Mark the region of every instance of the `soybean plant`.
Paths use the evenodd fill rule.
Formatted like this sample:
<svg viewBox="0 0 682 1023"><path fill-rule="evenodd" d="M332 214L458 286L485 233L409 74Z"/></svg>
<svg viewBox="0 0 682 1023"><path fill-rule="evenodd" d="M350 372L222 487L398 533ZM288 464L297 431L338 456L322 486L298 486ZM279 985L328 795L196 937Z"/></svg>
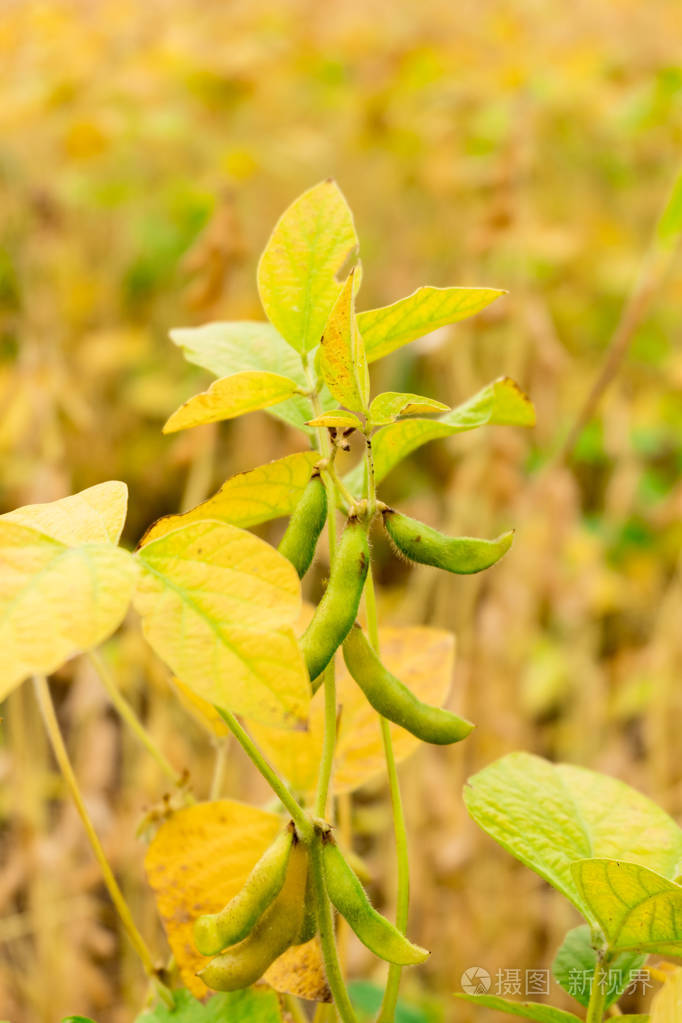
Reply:
<svg viewBox="0 0 682 1023"><path fill-rule="evenodd" d="M490 424L532 426L533 406L512 381L501 377L455 408L427 396L391 391L371 397L369 365L425 334L473 315L504 294L493 288L424 287L388 306L356 312L361 266L352 214L336 183L326 180L300 196L279 219L258 264L258 288L266 321L213 324L171 332L188 359L218 378L171 415L163 430L168 433L263 410L300 432L300 450L227 480L216 494L189 511L164 517L150 525L133 553L118 546L128 502L126 485L112 480L60 501L21 508L0 518L0 602L5 640L0 649L0 699L32 674L48 735L101 867L125 932L139 954L155 995L168 1005L186 1004L172 989L180 982L196 998L246 989L262 978L282 996L295 1019L303 1015L295 996L333 1004L343 1023L356 1023L336 939L337 911L372 953L390 963L379 1022L394 1021L402 967L422 963L429 953L407 939L410 864L396 763L422 741L443 745L460 742L472 731L472 723L424 699L424 681L402 681L404 663L381 651L372 568L371 529L384 527L398 556L463 575L490 567L510 549L511 532L492 540L446 536L382 503L376 490L399 462L426 442ZM88 651L114 705L174 785L173 810L154 822L145 864L174 957L166 968L142 938L99 843L66 751L45 677L74 655ZM277 808L263 809L220 798L219 760L211 800L198 802L120 692L105 663L93 650L117 631L132 603L147 641L167 666L187 704L218 742L223 728L229 730L273 790ZM337 778L338 677L344 658L357 690L357 713L369 717L384 755L393 811L397 868L396 918L393 924L372 906L351 864L352 834L337 818ZM326 525L329 571L326 589L303 629L301 587ZM278 550L252 532L251 528L281 517L290 518ZM239 1019L265 1012L262 990L240 995ZM361 440L361 458L346 472L338 467L352 435ZM421 629L419 643L442 642L443 632ZM279 1002L270 1000L267 1019L281 1019ZM400 731L411 740L396 753L393 736ZM451 663L445 653L438 672L447 681ZM413 632L407 631L413 654L421 654ZM360 771L344 791L366 780ZM325 726L316 732L317 705Z"/></svg>

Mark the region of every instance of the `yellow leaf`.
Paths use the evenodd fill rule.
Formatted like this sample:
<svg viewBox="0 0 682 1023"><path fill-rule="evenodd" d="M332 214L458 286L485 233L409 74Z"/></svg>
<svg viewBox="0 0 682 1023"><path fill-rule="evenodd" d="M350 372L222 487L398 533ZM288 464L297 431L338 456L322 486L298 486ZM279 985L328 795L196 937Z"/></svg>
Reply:
<svg viewBox="0 0 682 1023"><path fill-rule="evenodd" d="M229 729L213 705L199 696L189 687L184 684L180 679L173 677L171 681L172 686L178 696L180 702L187 711L205 728L214 736L222 738L230 734Z"/></svg>
<svg viewBox="0 0 682 1023"><path fill-rule="evenodd" d="M362 429L362 424L359 418L351 412L342 409L327 412L309 421L306 425L316 427L332 428L345 430L352 429Z"/></svg>
<svg viewBox="0 0 682 1023"><path fill-rule="evenodd" d="M271 813L230 799L199 804L180 810L162 825L151 844L145 859L145 867L169 941L184 983L196 997L203 998L209 991L195 973L208 962L193 947L193 921L202 914L218 912L240 890L253 867L283 825L282 819ZM302 997L323 999L327 994L317 941L313 940L306 945L290 949L270 967L264 978L277 990L297 994Z"/></svg>
<svg viewBox="0 0 682 1023"><path fill-rule="evenodd" d="M682 1017L682 969L676 969L672 975L654 997L651 1007L650 1023L677 1023Z"/></svg>
<svg viewBox="0 0 682 1023"><path fill-rule="evenodd" d="M378 716L348 673L340 654L336 659L337 677L337 698L340 709L333 787L336 794L354 790L385 769L383 746ZM442 630L415 626L406 628L387 628L380 630L381 656L385 666L411 688L419 698L434 705L442 705L450 688L454 657L454 635ZM324 693L322 687L311 701L309 729L302 733L284 733L257 723L249 724L254 738L296 791L310 795L315 789L324 735ZM391 729L396 759L400 763L420 747L420 740L393 723Z"/></svg>
<svg viewBox="0 0 682 1023"><path fill-rule="evenodd" d="M347 279L325 326L320 349L320 365L323 377L331 394L343 405L354 411L365 411L369 397L369 373L362 338L357 326L354 305L356 286L356 275L352 271Z"/></svg>
<svg viewBox="0 0 682 1023"><path fill-rule="evenodd" d="M292 203L279 219L260 259L257 272L258 290L267 317L287 342L301 354L310 351L318 345L330 312L342 289L337 277L357 249L358 243L351 212L335 181L326 180L305 192Z"/></svg>
<svg viewBox="0 0 682 1023"><path fill-rule="evenodd" d="M99 644L117 628L126 613L134 588L136 574L134 561L127 552L110 544L71 547L28 526L5 520L0 522L0 700L27 677L34 673L49 674L74 655Z"/></svg>
<svg viewBox="0 0 682 1023"><path fill-rule="evenodd" d="M459 321L480 311L505 292L498 289L457 287L439 288L426 286L419 288L410 295L390 305L358 314L358 323L365 342L368 360L372 362L440 327Z"/></svg>
<svg viewBox="0 0 682 1023"><path fill-rule="evenodd" d="M172 414L163 427L163 433L169 433L208 423L231 419L249 412L270 407L291 397L299 391L299 385L293 380L279 374L263 371L245 371L215 380L207 390L191 398Z"/></svg>
<svg viewBox="0 0 682 1023"><path fill-rule="evenodd" d="M245 528L291 513L296 506L310 478L312 467L319 457L319 453L314 451L295 453L234 476L227 480L216 494L187 512L163 517L151 525L140 542L142 546L161 536L193 521L211 519L222 521Z"/></svg>
<svg viewBox="0 0 682 1023"><path fill-rule="evenodd" d="M90 543L118 543L125 520L127 508L128 490L125 483L118 481L108 481L86 489L76 494L51 502L24 506L0 516L0 522L11 521L30 526L68 546Z"/></svg>
<svg viewBox="0 0 682 1023"><path fill-rule="evenodd" d="M228 709L280 727L298 727L308 711L310 687L301 653L290 627L300 613L300 582L292 564L264 541L237 527L209 519L185 525L146 544L137 554L142 570L135 598L147 641L180 679L203 699Z"/></svg>

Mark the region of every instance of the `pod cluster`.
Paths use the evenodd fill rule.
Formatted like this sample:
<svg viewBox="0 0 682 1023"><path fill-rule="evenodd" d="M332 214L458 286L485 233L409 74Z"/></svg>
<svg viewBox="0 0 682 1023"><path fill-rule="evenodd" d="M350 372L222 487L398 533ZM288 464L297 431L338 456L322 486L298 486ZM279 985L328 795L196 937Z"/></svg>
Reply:
<svg viewBox="0 0 682 1023"><path fill-rule="evenodd" d="M247 987L256 982L273 962L290 946L307 942L315 934L315 917L309 879L308 850L298 837L291 821L255 865L242 888L219 913L203 915L194 922L194 943L202 955L215 956L198 974L209 988L219 991L232 991Z"/></svg>

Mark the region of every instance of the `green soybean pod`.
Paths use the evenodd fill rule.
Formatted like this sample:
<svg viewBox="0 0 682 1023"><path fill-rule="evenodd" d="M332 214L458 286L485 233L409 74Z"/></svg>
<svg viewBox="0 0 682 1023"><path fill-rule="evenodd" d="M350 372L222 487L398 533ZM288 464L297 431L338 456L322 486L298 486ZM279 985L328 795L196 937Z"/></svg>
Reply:
<svg viewBox="0 0 682 1023"><path fill-rule="evenodd" d="M334 842L327 838L323 844L322 853L326 890L333 905L345 918L359 939L375 954L386 961L403 966L421 963L429 956L429 951L413 944L371 905L359 880Z"/></svg>
<svg viewBox="0 0 682 1023"><path fill-rule="evenodd" d="M297 940L303 926L308 867L308 850L301 842L295 842L292 848L284 884L281 891L260 918L246 938L210 962L198 975L209 988L219 991L233 991L250 986L258 980L272 963Z"/></svg>
<svg viewBox="0 0 682 1023"><path fill-rule="evenodd" d="M327 497L326 490L319 471L315 470L292 514L287 528L278 548L279 552L290 561L301 579L305 575L313 559L317 543L327 517Z"/></svg>
<svg viewBox="0 0 682 1023"><path fill-rule="evenodd" d="M317 916L316 912L314 888L312 877L312 871L308 870L308 874L304 904L304 908L303 919L300 932L293 944L303 944L311 940L317 932Z"/></svg>
<svg viewBox="0 0 682 1023"><path fill-rule="evenodd" d="M241 941L249 934L258 920L282 889L294 840L292 824L280 833L256 863L241 889L219 913L203 915L196 920L194 926L194 940L197 950L204 956L216 955L224 949Z"/></svg>
<svg viewBox="0 0 682 1023"><path fill-rule="evenodd" d="M513 540L513 531L509 531L492 540L464 537L450 537L416 520L390 509L383 511L384 525L397 551L411 561L429 565L458 574L470 574L479 572L495 564L509 549Z"/></svg>
<svg viewBox="0 0 682 1023"><path fill-rule="evenodd" d="M368 701L379 714L410 732L424 742L441 745L455 743L467 737L475 726L470 722L444 709L432 706L419 700L412 691L385 667L367 640L360 626L355 624L343 644L344 659L350 673L365 695Z"/></svg>
<svg viewBox="0 0 682 1023"><path fill-rule="evenodd" d="M350 630L355 620L368 570L370 557L368 535L368 522L349 517L332 564L328 586L300 642L314 693L319 687L322 673Z"/></svg>

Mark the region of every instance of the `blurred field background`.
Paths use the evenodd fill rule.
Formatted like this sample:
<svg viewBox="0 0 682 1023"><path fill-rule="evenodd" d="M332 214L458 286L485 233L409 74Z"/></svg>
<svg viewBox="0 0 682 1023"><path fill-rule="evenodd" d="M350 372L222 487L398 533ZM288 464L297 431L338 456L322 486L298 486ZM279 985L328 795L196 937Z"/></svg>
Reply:
<svg viewBox="0 0 682 1023"><path fill-rule="evenodd" d="M502 564L482 577L458 579L400 565L376 542L385 623L428 623L456 631L459 651L452 701L479 725L472 740L450 750L421 750L402 771L411 841L414 939L434 950L425 968L405 974L404 994L441 1020L471 1023L475 1012L451 999L464 968L546 968L575 913L468 821L459 793L468 774L507 751L524 749L615 773L682 815L680 578L682 426L681 261L660 280L619 372L565 466L554 459L590 388L640 268L682 156L682 22L678 0L575 0L568 8L535 0L396 3L374 0L194 3L189 0L5 2L0 11L0 509L56 498L112 477L130 485L129 545L156 516L195 504L233 473L301 448L303 439L264 414L168 438L159 431L168 414L208 381L167 341L168 328L219 319L262 318L255 286L255 264L276 218L296 195L325 176L336 177L356 215L365 273L359 308L389 303L423 283L495 286L510 289L488 312L403 350L376 368L376 386L428 394L455 405L496 376L511 374L532 397L539 413L536 430L485 429L424 447L383 486L383 499L448 531L489 535L516 526L516 545ZM141 971L118 927L81 829L49 756L30 685L6 701L0 748L0 1015L16 1023L53 1023L69 1011L91 1015L101 1023L130 1023L146 994ZM95 822L143 931L163 951L163 940L142 869L141 818L160 804L168 783L119 723L88 664L75 660L52 681L69 746ZM204 732L182 709L133 621L105 652L122 686L178 769L188 768L196 795L208 795L214 751ZM390 810L380 779L353 796L355 843L376 878L372 894L390 911L394 883ZM258 801L267 796L238 753L231 749L222 793ZM352 945L351 975L381 981L382 973L363 948ZM282 523L262 532L277 543Z"/></svg>

